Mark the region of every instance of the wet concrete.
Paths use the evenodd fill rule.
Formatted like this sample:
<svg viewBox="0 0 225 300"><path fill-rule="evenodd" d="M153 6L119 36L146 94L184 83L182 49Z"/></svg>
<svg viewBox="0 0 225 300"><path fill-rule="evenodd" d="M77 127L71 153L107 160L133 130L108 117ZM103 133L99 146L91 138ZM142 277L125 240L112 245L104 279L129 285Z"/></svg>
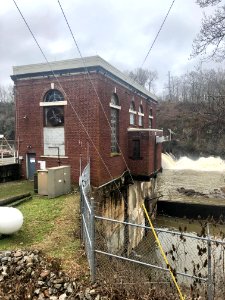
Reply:
<svg viewBox="0 0 225 300"><path fill-rule="evenodd" d="M171 201L162 200L158 202L157 211L158 212L156 213L170 216L179 217L183 218L184 217L192 219L199 219L197 218L205 219L213 217L215 219L225 219L225 205L221 205L211 204L213 205L202 203L185 202Z"/></svg>

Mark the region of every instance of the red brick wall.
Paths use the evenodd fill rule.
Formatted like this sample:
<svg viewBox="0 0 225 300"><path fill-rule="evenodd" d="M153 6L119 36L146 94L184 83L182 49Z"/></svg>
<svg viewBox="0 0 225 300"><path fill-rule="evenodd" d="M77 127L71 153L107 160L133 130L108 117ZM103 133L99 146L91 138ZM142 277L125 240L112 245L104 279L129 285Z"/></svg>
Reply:
<svg viewBox="0 0 225 300"><path fill-rule="evenodd" d="M111 134L109 125L107 123L106 118L102 112L102 107L99 108L100 140L100 147L103 159L107 166L110 171L110 174L102 162L100 162L101 179L103 182L109 180L109 175L112 179L119 176L128 168L126 167L129 165L128 152L128 134L127 129L131 126L129 125L130 117L129 112L130 104L134 96L135 108L138 113L139 104L143 106L143 111L145 115L143 118L143 127L138 126L138 115L136 115L135 126L131 127L140 128L148 128L149 124L149 115L150 107L152 107L153 113L155 117L156 104L148 102L140 96L135 93L130 91L124 87L101 75L98 76L100 77L99 84L99 94L105 111L110 122L110 109L109 102L110 104L111 95L116 91L121 106L121 110L119 112L119 125L120 129L119 138L119 145L121 150L121 154L117 156L111 156L111 143L110 134ZM155 118L153 120L153 126L155 126Z"/></svg>
<svg viewBox="0 0 225 300"><path fill-rule="evenodd" d="M149 176L153 174L153 173L161 168L161 144L156 144L155 132L141 131L137 132L131 131L128 134L128 144L130 149L129 158L128 164L132 174L138 176ZM132 151L133 144L133 140L140 140L140 159L134 159ZM161 136L163 132L156 132L157 136Z"/></svg>
<svg viewBox="0 0 225 300"><path fill-rule="evenodd" d="M71 165L72 178L74 182L78 182L80 166L80 158L82 158L82 165L85 166L87 158L89 152L91 156L91 177L93 185L98 186L108 181L121 175L126 169L126 162L128 165L128 138L127 129L129 126L129 108L133 95L137 112L142 101L144 115L144 127L148 128L149 121L148 119L150 106L152 107L154 117L155 115L156 107L155 103L150 104L140 96L130 91L125 87L101 74L92 74L91 77L94 85L99 96L99 100L96 94L91 83L86 75L77 75L63 76L59 77L60 82L62 89L55 79L51 78L43 78L24 80L17 80L16 85L15 94L17 111L17 127L16 129L19 153L24 157L22 164L22 173L24 178L26 175L26 153L31 152L36 153L37 160L45 160L47 167L57 166L57 158L52 158L40 157L44 154L43 135L43 108L38 105L42 101L45 94L51 87L51 83L55 82L55 88L60 90L68 101L68 105L64 107L65 151L65 155L69 158L61 158L62 164ZM110 102L111 96L115 89L120 101L121 109L119 113L119 143L122 155L111 157L111 131L99 101L100 100L110 123ZM136 124L138 124L138 116L136 116ZM155 125L155 116L153 122L153 128ZM80 124L79 117L83 124ZM78 113L78 118L74 111ZM37 169L39 168L39 164L37 164ZM27 118L23 119L26 114Z"/></svg>

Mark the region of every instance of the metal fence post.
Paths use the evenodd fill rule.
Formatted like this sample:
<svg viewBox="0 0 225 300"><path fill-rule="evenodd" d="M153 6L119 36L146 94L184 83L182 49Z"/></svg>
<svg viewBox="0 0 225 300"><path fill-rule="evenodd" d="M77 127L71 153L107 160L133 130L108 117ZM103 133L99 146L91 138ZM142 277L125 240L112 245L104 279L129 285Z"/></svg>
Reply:
<svg viewBox="0 0 225 300"><path fill-rule="evenodd" d="M94 204L94 200L95 199L91 198L91 209L90 220L91 226L90 226L91 248L91 264L90 268L91 274L91 281L94 282L95 282L96 272L95 255L95 222L94 207L93 202Z"/></svg>
<svg viewBox="0 0 225 300"><path fill-rule="evenodd" d="M209 231L209 224L207 224L207 235L208 239L207 243L208 247L208 279L207 284L208 296L208 300L212 300L213 299L212 294L212 268L211 263L212 265L211 252L211 243Z"/></svg>
<svg viewBox="0 0 225 300"><path fill-rule="evenodd" d="M84 241L83 230L83 220L84 208L83 193L83 189L81 184L80 187L80 207L81 221L80 236L80 238L82 242Z"/></svg>

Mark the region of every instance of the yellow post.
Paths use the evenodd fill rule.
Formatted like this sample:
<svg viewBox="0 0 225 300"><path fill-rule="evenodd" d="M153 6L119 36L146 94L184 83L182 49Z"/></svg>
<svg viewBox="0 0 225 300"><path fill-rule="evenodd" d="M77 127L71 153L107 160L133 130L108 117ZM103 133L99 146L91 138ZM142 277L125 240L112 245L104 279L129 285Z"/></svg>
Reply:
<svg viewBox="0 0 225 300"><path fill-rule="evenodd" d="M172 269L165 254L161 244L159 240L156 232L149 216L145 206L143 202L142 206L149 223L155 238L158 245L161 253L168 268L173 281L176 287L181 300L183 300L185 299L182 294L177 282L172 271Z"/></svg>

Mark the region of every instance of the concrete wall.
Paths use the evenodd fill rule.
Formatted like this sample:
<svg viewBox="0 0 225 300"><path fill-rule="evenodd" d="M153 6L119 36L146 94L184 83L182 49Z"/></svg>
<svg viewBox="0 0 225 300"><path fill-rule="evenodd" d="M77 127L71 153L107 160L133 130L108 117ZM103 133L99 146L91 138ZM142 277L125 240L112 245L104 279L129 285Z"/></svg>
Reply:
<svg viewBox="0 0 225 300"><path fill-rule="evenodd" d="M142 207L142 203L145 201L146 207L150 214L152 213L156 205L155 192L155 178L153 178L148 182L134 181L134 184L128 185L122 183L123 179L116 181L116 184L121 192L116 189L114 182L100 189L96 190L94 196L96 204L95 210L96 214L108 218L132 223L142 225L146 224L145 216ZM101 222L101 226L107 245L108 251L116 252L120 254L129 255L132 249L136 247L142 239L145 233L144 229L106 221Z"/></svg>
<svg viewBox="0 0 225 300"><path fill-rule="evenodd" d="M155 197L155 180L157 179L152 178L150 182L145 182L135 181L134 184L129 186L128 206L128 210L129 222L139 224L146 225L144 210L143 212L142 204L145 203L147 209L150 214L152 213L155 207L156 203L156 199L150 200ZM144 229L139 228L130 226L129 229L129 253L131 249L136 247L142 239L145 233Z"/></svg>

